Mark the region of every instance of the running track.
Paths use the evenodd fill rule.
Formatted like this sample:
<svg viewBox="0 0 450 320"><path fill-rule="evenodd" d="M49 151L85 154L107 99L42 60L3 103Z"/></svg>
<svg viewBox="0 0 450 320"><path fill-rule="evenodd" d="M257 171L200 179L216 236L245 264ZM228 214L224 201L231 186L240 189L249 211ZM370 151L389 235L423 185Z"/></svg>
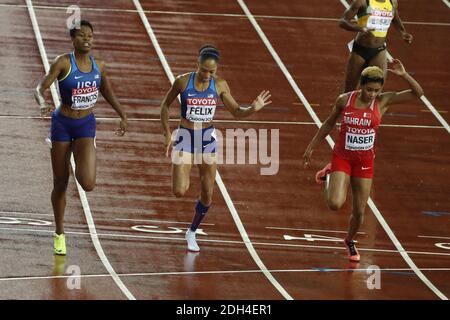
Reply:
<svg viewBox="0 0 450 320"><path fill-rule="evenodd" d="M346 46L352 35L336 27L344 8L340 0L327 0L309 7L301 2L252 0L244 2L312 108L308 111L237 1L220 1L213 8L201 1L140 1L172 75L194 70L196 52L203 43L214 43L221 49L223 57L219 72L229 82L234 96L242 103L249 103L262 89L270 89L274 103L245 122L234 121L226 111L218 111L216 127L223 131L228 128L280 129L280 173L272 176L259 175L261 165L221 165L218 170L235 209L234 216L217 185L213 206L202 228L207 235L199 235L200 254L187 254L183 237L191 219L194 200L199 191L197 172L193 170L190 191L184 199L177 199L170 195L170 162L163 155L158 105L171 83L133 1L78 1L84 18L92 21L95 28L96 53L106 60L113 86L130 119L130 132L121 139L112 134L117 124L113 110L103 102L97 105L98 129L98 169L97 188L86 196L105 259L100 259L92 241L93 237L74 180L69 184L66 226L69 255L64 259L52 255L52 211L49 197L52 184L49 152L44 140L49 128L49 119L40 120L32 92L44 69L28 9L33 5L44 49L50 61L57 55L72 50L65 25L67 1L26 1L0 0L0 21L5 43L0 49L0 61L4 71L0 80L2 173L0 226L1 230L0 299L381 299L444 299L450 297L450 203L448 195L450 135L421 101L393 108L384 119L380 134L372 199L417 269L407 264L369 207L358 239L363 261L357 265L349 265L341 242L317 240L317 236L342 238L346 229L350 205L337 213L329 212L323 203L321 190L313 182L314 173L329 160L330 148L325 142L314 152L312 169L303 170L300 161L304 149L317 128L311 117L311 112L324 121L342 84L345 63L348 53ZM400 2L400 15L415 39L412 45L402 43L394 29L390 33L389 50L394 57L399 58L423 86L427 97L446 122L450 122L447 89L450 71L446 65L449 50L450 11L441 0ZM381 289L368 290L366 269L372 265L381 267ZM78 266L81 272L81 289L68 289L65 272L69 266ZM386 90L403 88L405 84L390 75ZM244 229L251 242L244 244L242 236ZM175 120L179 112L174 104L171 114ZM420 272L435 290L417 276ZM305 234L313 234L316 240L311 242ZM108 272L105 258L111 266Z"/></svg>

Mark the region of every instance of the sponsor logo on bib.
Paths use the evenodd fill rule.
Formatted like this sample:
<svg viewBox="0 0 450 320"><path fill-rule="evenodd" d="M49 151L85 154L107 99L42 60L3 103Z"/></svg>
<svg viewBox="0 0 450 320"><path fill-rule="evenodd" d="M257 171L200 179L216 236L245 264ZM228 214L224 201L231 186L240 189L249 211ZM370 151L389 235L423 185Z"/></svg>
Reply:
<svg viewBox="0 0 450 320"><path fill-rule="evenodd" d="M195 122L208 122L212 121L214 116L217 103L216 99L207 97L209 98L189 98L185 100L187 100L187 104L186 119Z"/></svg>
<svg viewBox="0 0 450 320"><path fill-rule="evenodd" d="M96 81L86 81L84 82L79 82L77 88L72 89L72 109L77 110L83 110L88 109L93 107L97 101L98 97L98 89Z"/></svg>
<svg viewBox="0 0 450 320"><path fill-rule="evenodd" d="M393 18L393 12L384 10L374 9L372 8L369 13L369 17L367 23L367 28L371 29L375 29L376 32L387 32Z"/></svg>

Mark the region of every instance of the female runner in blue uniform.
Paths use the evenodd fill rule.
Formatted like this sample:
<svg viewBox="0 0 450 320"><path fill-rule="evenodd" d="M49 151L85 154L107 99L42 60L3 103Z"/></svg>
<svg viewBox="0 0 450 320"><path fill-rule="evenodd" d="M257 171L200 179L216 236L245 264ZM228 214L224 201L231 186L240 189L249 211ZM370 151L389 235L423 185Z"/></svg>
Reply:
<svg viewBox="0 0 450 320"><path fill-rule="evenodd" d="M47 116L53 108L46 104L43 95L53 82L58 79L61 101L60 107L52 112L51 129L51 156L53 172L53 189L51 197L55 220L56 228L54 235L54 254L65 255L66 251L64 228L64 214L66 203L66 193L70 172L70 154L73 152L76 167L75 172L76 179L85 191L92 191L96 182L96 154L95 150L96 120L93 112L93 108L98 98L98 91L120 116L120 128L116 131L117 135L123 136L127 128L127 118L114 94L107 77L105 61L90 55L93 42L93 27L88 21L82 20L79 29L71 29L70 34L74 49L72 53L65 54L58 56L52 64L49 71L43 78L38 85L35 92L35 97L40 107L41 116Z"/></svg>
<svg viewBox="0 0 450 320"><path fill-rule="evenodd" d="M182 197L187 191L189 187L190 172L194 161L194 157L200 156L202 158L198 166L201 180L201 193L195 207L195 214L191 225L186 234L188 250L196 252L200 250L196 241L195 232L211 205L217 166L216 161L216 143L215 130L212 122L219 97L228 111L236 118L241 118L249 116L271 103L269 91L262 91L249 107L240 106L231 95L227 82L222 78L216 75L217 67L220 57L219 51L213 45L205 45L199 50L198 67L197 71L178 76L161 103L161 122L163 127L165 154L169 157L169 151L172 144L171 133L169 125L169 107L179 94L181 98L181 119L173 145L172 164L172 191L176 197Z"/></svg>

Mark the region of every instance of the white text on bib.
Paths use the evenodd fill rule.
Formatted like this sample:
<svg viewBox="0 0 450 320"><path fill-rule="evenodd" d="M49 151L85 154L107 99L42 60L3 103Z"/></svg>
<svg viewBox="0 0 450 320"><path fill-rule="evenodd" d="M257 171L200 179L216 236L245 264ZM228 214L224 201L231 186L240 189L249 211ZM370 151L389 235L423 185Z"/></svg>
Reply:
<svg viewBox="0 0 450 320"><path fill-rule="evenodd" d="M81 88L72 89L72 104L71 108L75 110L83 110L91 108L94 106L98 99L98 88L95 80L93 83L89 82L85 82L81 84Z"/></svg>

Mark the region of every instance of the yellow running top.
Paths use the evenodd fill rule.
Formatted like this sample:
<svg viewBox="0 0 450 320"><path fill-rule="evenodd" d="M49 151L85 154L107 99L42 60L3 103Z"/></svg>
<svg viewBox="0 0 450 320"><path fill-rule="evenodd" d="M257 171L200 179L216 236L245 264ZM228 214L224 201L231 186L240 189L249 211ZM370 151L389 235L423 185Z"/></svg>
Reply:
<svg viewBox="0 0 450 320"><path fill-rule="evenodd" d="M382 3L376 0L367 0L367 8L366 12L361 15L358 15L358 25L361 27L365 27L369 29L376 29L371 33L376 37L381 37L385 38L393 18L394 18L394 13L393 6L391 0L386 0Z"/></svg>

